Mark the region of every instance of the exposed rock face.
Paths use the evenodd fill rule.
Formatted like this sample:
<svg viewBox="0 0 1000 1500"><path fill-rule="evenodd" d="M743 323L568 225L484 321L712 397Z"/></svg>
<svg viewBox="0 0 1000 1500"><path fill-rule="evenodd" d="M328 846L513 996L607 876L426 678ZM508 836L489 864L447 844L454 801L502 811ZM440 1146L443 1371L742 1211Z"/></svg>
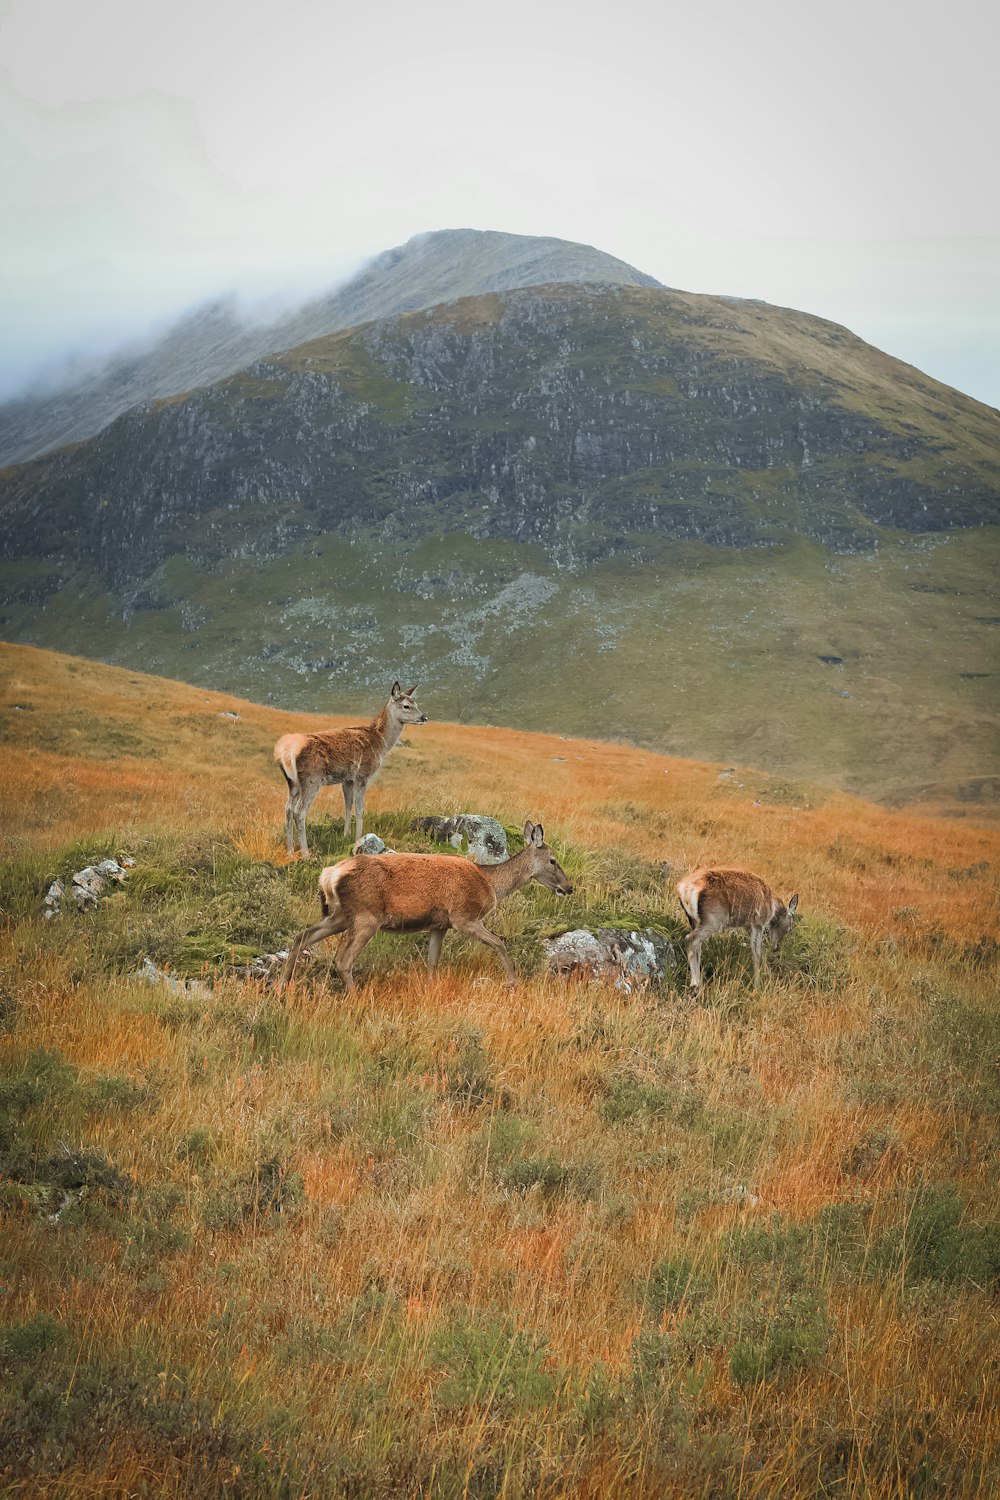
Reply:
<svg viewBox="0 0 1000 1500"><path fill-rule="evenodd" d="M424 832L437 841L449 843L460 851L465 845L465 852L475 863L494 864L510 858L506 831L498 821L490 816L463 813L447 817L428 817L415 820L412 826Z"/></svg>
<svg viewBox="0 0 1000 1500"><path fill-rule="evenodd" d="M575 929L556 938L543 940L550 971L566 977L601 979L628 993L643 983L660 982L672 973L677 963L677 955L673 945L660 934L648 929L642 930L600 928L594 933L587 929Z"/></svg>
<svg viewBox="0 0 1000 1500"><path fill-rule="evenodd" d="M916 531L943 530L995 518L1000 508L1000 417L873 351L843 330L804 315L646 289L590 290L554 287L519 291L380 323L298 348L176 402L134 409L90 442L7 472L0 480L0 539L9 557L46 559L52 583L76 569L112 590L135 590L170 556L209 567L239 551L263 563L315 535L373 527L403 537L465 529L478 537L537 543L559 568L588 566L616 553L642 555L646 538L660 535L730 547L760 546L801 535L846 552L875 548L879 526ZM808 368L777 365L771 343L780 337ZM922 430L891 412L894 399L922 418ZM867 376L851 390L842 377L853 361Z"/></svg>

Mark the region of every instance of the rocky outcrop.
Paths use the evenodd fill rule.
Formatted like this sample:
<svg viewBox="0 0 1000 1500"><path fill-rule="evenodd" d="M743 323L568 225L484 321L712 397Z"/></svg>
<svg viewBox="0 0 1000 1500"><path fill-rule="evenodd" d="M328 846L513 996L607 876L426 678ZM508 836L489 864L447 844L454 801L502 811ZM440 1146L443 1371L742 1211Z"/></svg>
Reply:
<svg viewBox="0 0 1000 1500"><path fill-rule="evenodd" d="M110 888L124 883L130 870L135 864L135 860L124 855L120 861L109 858L75 872L71 878L70 891L77 911L87 911L96 908L102 898L108 893ZM60 914L66 894L65 882L58 878L50 887L46 895L43 907L45 918L51 918Z"/></svg>
<svg viewBox="0 0 1000 1500"><path fill-rule="evenodd" d="M609 982L627 994L644 985L661 983L673 974L679 959L673 944L659 933L649 929L642 930L601 928L595 932L585 929L575 929L554 938L542 939L549 971L562 977Z"/></svg>
<svg viewBox="0 0 1000 1500"><path fill-rule="evenodd" d="M470 859L481 864L496 864L510 857L506 831L496 819L487 815L462 813L443 817L426 817L415 820L411 826L440 843L448 843L457 849L464 851Z"/></svg>

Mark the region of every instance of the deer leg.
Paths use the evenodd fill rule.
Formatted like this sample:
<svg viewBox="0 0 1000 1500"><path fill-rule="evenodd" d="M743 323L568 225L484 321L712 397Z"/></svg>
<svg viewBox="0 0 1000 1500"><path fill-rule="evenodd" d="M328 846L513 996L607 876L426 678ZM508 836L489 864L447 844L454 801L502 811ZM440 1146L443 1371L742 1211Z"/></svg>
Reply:
<svg viewBox="0 0 1000 1500"><path fill-rule="evenodd" d="M700 950L704 940L704 936L700 927L694 927L685 941L690 974L690 987L695 990L700 989L701 981Z"/></svg>
<svg viewBox="0 0 1000 1500"><path fill-rule="evenodd" d="M290 782L285 812L285 828L288 851L289 856L294 856L295 850L294 840L295 836L295 815L294 790Z"/></svg>
<svg viewBox="0 0 1000 1500"><path fill-rule="evenodd" d="M355 839L360 840L363 835L363 820L366 789L367 783L359 781L354 784Z"/></svg>
<svg viewBox="0 0 1000 1500"><path fill-rule="evenodd" d="M322 784L320 781L300 781L295 816L298 833L300 849L303 856L308 856L309 852L307 841L306 820L308 812Z"/></svg>
<svg viewBox="0 0 1000 1500"><path fill-rule="evenodd" d="M344 837L350 839L354 791L354 784L350 781L343 781L342 786L345 808Z"/></svg>
<svg viewBox="0 0 1000 1500"><path fill-rule="evenodd" d="M337 954L336 964L347 991L352 991L355 987L353 976L353 965L363 949L379 929L381 923L377 917L360 916L354 920Z"/></svg>
<svg viewBox="0 0 1000 1500"><path fill-rule="evenodd" d="M485 927L484 923L480 920L463 923L452 923L461 931L476 938L485 945L497 952L503 964L509 984L513 987L517 982L516 974L505 945L502 939Z"/></svg>
<svg viewBox="0 0 1000 1500"><path fill-rule="evenodd" d="M764 935L763 929L757 928L750 928L750 942L754 968L753 985L756 990L759 982Z"/></svg>
<svg viewBox="0 0 1000 1500"><path fill-rule="evenodd" d="M343 912L339 909L318 923L300 933L294 942L277 987L279 993L292 980L296 966L303 953L316 943L344 931L347 925L347 920Z"/></svg>
<svg viewBox="0 0 1000 1500"><path fill-rule="evenodd" d="M432 976L438 963L445 934L447 930L446 928L431 928L428 952L428 974Z"/></svg>

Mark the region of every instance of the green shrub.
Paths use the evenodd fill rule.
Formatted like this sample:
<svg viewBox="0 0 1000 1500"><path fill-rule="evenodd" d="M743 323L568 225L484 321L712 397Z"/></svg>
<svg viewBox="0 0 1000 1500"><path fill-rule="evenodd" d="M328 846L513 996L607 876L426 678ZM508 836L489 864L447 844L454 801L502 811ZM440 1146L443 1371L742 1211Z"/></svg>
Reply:
<svg viewBox="0 0 1000 1500"><path fill-rule="evenodd" d="M516 1329L510 1319L495 1319L483 1314L470 1313L461 1315L435 1334L430 1347L430 1362L445 1373L445 1378L435 1390L435 1402L447 1410L475 1403L505 1410L521 1410L550 1402L558 1389L557 1377L548 1369L549 1357L545 1345L528 1332Z"/></svg>
<svg viewBox="0 0 1000 1500"><path fill-rule="evenodd" d="M646 1304L652 1316L659 1321L667 1310L675 1309L682 1305L693 1306L703 1301L713 1291L714 1280L706 1271L697 1269L691 1257L679 1252L665 1258L653 1270L646 1290Z"/></svg>
<svg viewBox="0 0 1000 1500"><path fill-rule="evenodd" d="M987 1288L1000 1280L1000 1219L978 1224L963 1223L962 1204L953 1188L927 1186L920 1189L912 1200L905 1220L885 1233L873 1251L873 1264L901 1273L905 1282L936 1281L947 1283L968 1282Z"/></svg>

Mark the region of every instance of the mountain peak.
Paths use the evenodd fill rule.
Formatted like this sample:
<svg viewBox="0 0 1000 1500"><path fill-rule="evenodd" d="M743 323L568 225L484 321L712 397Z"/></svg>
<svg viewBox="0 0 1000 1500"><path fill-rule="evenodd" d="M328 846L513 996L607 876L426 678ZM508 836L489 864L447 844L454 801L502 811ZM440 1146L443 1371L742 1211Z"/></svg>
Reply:
<svg viewBox="0 0 1000 1500"><path fill-rule="evenodd" d="M23 461L97 433L129 408L212 383L265 356L367 322L474 296L555 282L658 288L660 283L619 259L589 246L559 239L461 228L425 232L376 256L354 278L269 324L249 324L240 319L234 298L221 296L183 315L154 345L138 353L133 347L102 362L101 368L54 391L28 393L0 406L0 465Z"/></svg>

